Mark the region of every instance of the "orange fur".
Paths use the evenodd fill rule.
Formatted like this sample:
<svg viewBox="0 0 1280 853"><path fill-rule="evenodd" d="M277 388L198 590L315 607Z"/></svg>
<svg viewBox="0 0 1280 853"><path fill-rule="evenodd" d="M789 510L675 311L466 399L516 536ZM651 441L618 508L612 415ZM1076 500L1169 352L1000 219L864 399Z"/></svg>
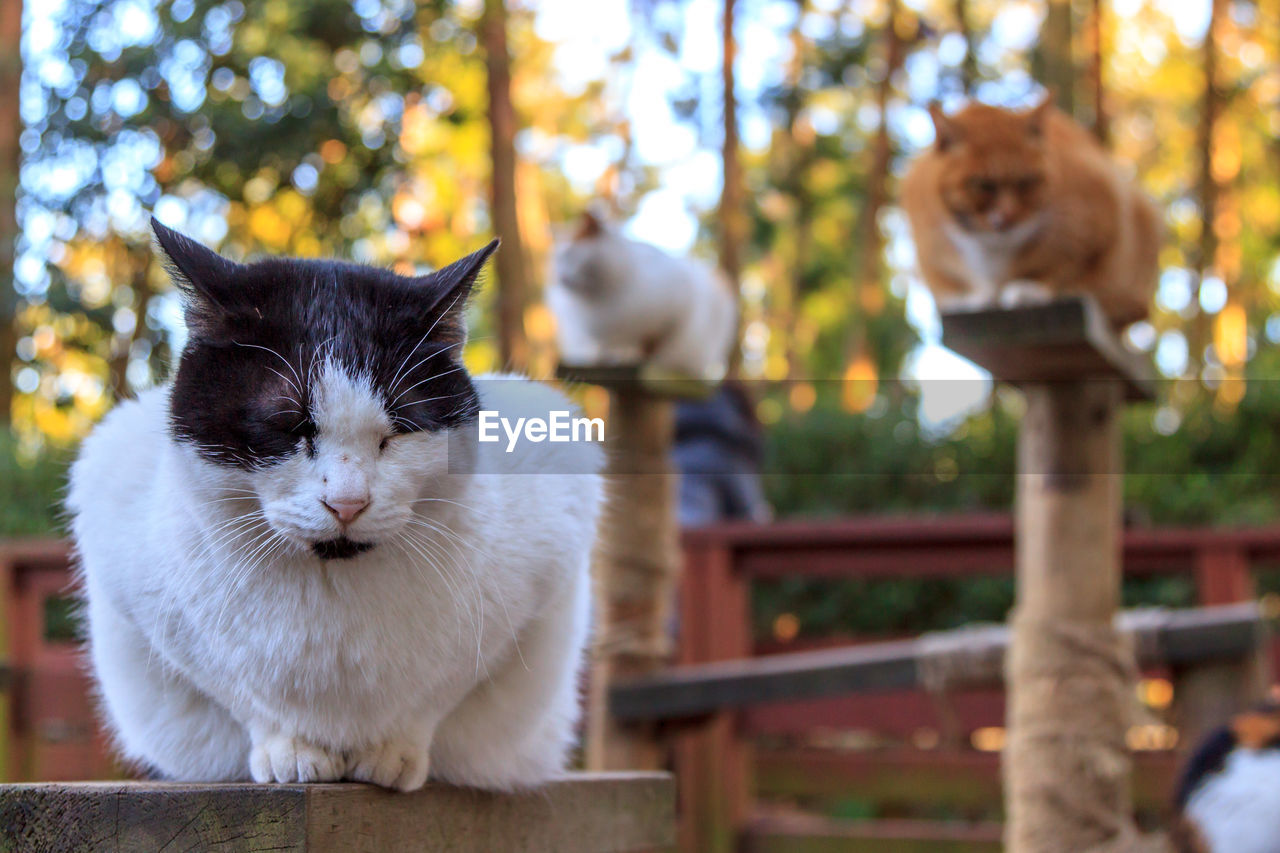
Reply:
<svg viewBox="0 0 1280 853"><path fill-rule="evenodd" d="M914 161L902 186L902 202L914 236L921 273L941 306L995 304L1011 282L1034 282L1050 294L1083 293L1093 294L1110 320L1119 327L1147 316L1157 277L1157 257L1161 236L1160 218L1154 206L1087 130L1046 102L1020 114L974 102L952 117L932 108L938 142Z"/></svg>

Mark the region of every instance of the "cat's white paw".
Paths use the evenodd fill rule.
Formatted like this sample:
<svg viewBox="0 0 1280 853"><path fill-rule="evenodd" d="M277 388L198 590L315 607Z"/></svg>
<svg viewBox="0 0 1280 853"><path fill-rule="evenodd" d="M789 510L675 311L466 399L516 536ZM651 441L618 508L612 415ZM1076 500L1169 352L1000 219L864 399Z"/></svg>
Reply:
<svg viewBox="0 0 1280 853"><path fill-rule="evenodd" d="M939 299L938 304L939 311L943 313L965 313L989 310L998 306L998 300L993 294L985 291L975 291Z"/></svg>
<svg viewBox="0 0 1280 853"><path fill-rule="evenodd" d="M1015 280L1006 284L1000 295L1000 306L1007 308L1026 307L1046 304L1054 300L1054 293L1046 286L1039 282L1028 280Z"/></svg>
<svg viewBox="0 0 1280 853"><path fill-rule="evenodd" d="M411 791L419 789L425 784L429 770L429 746L411 740L394 738L371 747L353 752L348 763L347 778L401 791Z"/></svg>
<svg viewBox="0 0 1280 853"><path fill-rule="evenodd" d="M341 779L346 763L341 755L310 743L301 738L287 735L269 735L253 743L250 753L250 769L253 780L259 783L327 782Z"/></svg>

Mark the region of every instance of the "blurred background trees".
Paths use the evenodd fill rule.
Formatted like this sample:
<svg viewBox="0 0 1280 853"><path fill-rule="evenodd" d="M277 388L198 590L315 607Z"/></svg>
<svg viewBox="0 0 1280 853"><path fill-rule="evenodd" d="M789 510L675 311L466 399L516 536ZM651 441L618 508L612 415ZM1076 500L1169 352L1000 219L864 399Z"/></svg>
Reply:
<svg viewBox="0 0 1280 853"><path fill-rule="evenodd" d="M985 375L941 349L934 306L912 274L909 237L894 198L905 159L931 141L928 101L954 106L966 93L1009 106L1031 103L1041 78L1083 122L1098 129L1164 208L1169 235L1155 315L1129 330L1128 344L1151 354L1166 381L1160 403L1131 413L1129 498L1136 518L1183 523L1273 518L1275 495L1271 446L1280 398L1269 379L1280 334L1280 159L1280 8L1251 0L1053 0L609 0L586 14L570 0L266 0L55 0L24 10L22 87L13 87L20 2L0 1L0 192L17 192L15 221L0 212L0 334L8 362L0 374L0 403L11 413L12 437L4 439L6 482L25 483L13 503L46 508L66 451L115 400L164 378L183 337L173 290L149 249L150 213L237 258L262 253L337 254L404 269L439 266L499 233L505 246L477 307L467 359L475 370L512 366L546 377L554 362L552 320L541 302L557 224L568 223L591 198L604 198L636 237L719 260L739 285L743 306L741 375L771 381L757 407L771 434L771 493L781 515L1007 507L1017 394L995 393ZM36 521L4 506L0 526L33 532L54 517L41 508Z"/></svg>

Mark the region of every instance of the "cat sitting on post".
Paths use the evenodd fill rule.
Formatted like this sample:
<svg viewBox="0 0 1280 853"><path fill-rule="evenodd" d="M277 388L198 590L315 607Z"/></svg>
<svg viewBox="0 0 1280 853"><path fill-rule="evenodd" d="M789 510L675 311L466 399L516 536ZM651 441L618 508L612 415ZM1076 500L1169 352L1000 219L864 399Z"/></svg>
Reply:
<svg viewBox="0 0 1280 853"><path fill-rule="evenodd" d="M189 335L172 382L117 406L85 442L71 475L68 505L85 588L92 672L115 744L126 758L167 780L313 782L346 779L413 791L431 777L483 789L533 786L563 769L579 715L579 678L590 613L589 561L602 494L598 445L537 444L531 453L480 452L472 439L482 409L511 415L573 408L558 392L515 376L473 381L462 363L466 307L474 282L498 242L431 274L414 277L336 261L273 258L238 264L153 221L154 233L183 298Z"/></svg>
<svg viewBox="0 0 1280 853"><path fill-rule="evenodd" d="M673 257L654 246L627 238L597 211L584 212L573 238L557 247L547 301L556 318L561 362L578 366L643 365L676 376L716 381L724 376L736 338L737 308L734 294L725 279L712 267L694 260Z"/></svg>
<svg viewBox="0 0 1280 853"><path fill-rule="evenodd" d="M973 102L954 115L946 115L936 103L930 108L937 136L934 145L915 160L903 182L902 202L913 233L920 271L943 311L1041 302L1066 294L1091 294L1117 329L1147 317L1156 282L1161 226L1155 206L1087 130L1054 107L1050 96L1029 111L1016 112Z"/></svg>

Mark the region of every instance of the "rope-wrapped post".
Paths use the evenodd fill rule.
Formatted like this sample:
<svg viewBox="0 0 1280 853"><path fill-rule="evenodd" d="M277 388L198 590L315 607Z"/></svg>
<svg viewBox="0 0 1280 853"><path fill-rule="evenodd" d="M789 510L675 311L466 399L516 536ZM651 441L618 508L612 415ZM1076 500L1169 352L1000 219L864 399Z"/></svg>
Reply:
<svg viewBox="0 0 1280 853"><path fill-rule="evenodd" d="M1016 523L1017 591L1006 670L1008 696L1004 766L1007 849L1013 853L1138 850L1160 845L1160 839L1141 839L1130 818L1130 758L1125 739L1135 712L1133 651L1112 626L1120 598L1122 484L1120 413L1125 399L1151 399L1154 390L1149 364L1123 347L1109 322L1092 297L1066 297L1041 305L943 315L943 343L991 371L995 378L1021 386L1027 404L1019 440Z"/></svg>
<svg viewBox="0 0 1280 853"><path fill-rule="evenodd" d="M602 526L601 545L597 558L597 640L588 717L586 765L595 770L660 769L666 765L665 750L652 724L619 725L607 712L607 687L616 680L651 674L670 663L672 616L679 569L678 532L675 505L677 480L669 462L674 430L674 406L671 400L648 393L639 382L611 385L607 440L609 494Z"/></svg>
<svg viewBox="0 0 1280 853"><path fill-rule="evenodd" d="M1122 404L1122 385L1113 381L1074 380L1026 385L1026 410L1019 441L1016 529L1017 597L1007 669L1009 691L1004 769L1008 815L1006 846L1015 853L1083 851L1110 844L1131 833L1130 762L1125 736L1131 716L1136 669L1131 651L1113 625L1120 598L1122 478L1119 416Z"/></svg>

